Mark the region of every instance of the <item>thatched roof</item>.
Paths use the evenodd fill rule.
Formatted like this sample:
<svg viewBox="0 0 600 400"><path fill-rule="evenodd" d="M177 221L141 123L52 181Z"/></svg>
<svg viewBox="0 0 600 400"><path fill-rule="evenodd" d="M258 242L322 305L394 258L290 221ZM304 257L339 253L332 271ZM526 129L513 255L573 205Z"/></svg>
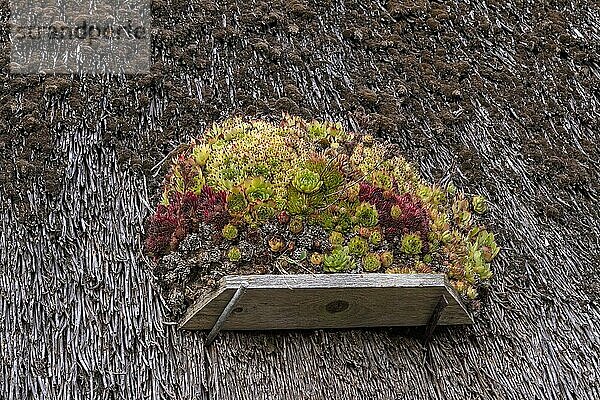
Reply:
<svg viewBox="0 0 600 400"><path fill-rule="evenodd" d="M599 172L600 109L600 11L596 2L431 2L427 1L351 2L319 6L298 1L287 2L227 1L225 6L196 0L154 2L154 64L150 75L142 77L17 77L8 75L9 49L6 29L2 29L0 125L0 398L172 399L402 399L407 398L600 399L600 306L600 246ZM144 217L149 214L159 177L150 169L181 141L199 133L207 123L233 113L275 114L283 110L302 115L339 119L351 128L366 127L398 143L430 180L451 179L462 189L487 195L492 205L488 223L504 249L495 265L493 289L473 327L439 329L426 350L414 335L385 329L278 333L224 333L210 349L203 346L205 333L179 331L169 320L141 256ZM9 6L3 0L0 11L5 22Z"/></svg>

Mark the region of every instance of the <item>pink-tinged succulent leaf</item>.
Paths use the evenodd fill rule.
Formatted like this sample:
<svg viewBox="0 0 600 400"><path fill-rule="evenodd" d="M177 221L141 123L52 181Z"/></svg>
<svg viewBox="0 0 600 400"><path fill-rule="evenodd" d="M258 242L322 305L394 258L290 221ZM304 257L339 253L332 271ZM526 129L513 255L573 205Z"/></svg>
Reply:
<svg viewBox="0 0 600 400"><path fill-rule="evenodd" d="M408 193L399 195L367 183L360 183L359 197L360 201L369 203L375 206L379 214L379 222L386 236L390 236L401 235L407 233L414 233L426 239L430 229L431 220L427 211L423 206L420 200L415 196ZM392 217L392 209L395 205L399 212L396 218Z"/></svg>
<svg viewBox="0 0 600 400"><path fill-rule="evenodd" d="M155 214L149 218L148 235L146 241L146 250L154 256L160 256L177 249L180 241L201 222L205 222L213 224L220 229L227 223L229 216L225 208L226 192L216 191L205 185L199 195L189 191L183 193L173 192L169 205L158 205Z"/></svg>

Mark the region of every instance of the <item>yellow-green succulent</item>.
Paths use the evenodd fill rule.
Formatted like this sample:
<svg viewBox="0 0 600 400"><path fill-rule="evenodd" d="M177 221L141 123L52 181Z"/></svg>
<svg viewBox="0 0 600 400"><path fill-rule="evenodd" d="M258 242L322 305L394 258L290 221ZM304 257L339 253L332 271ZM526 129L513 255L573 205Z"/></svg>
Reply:
<svg viewBox="0 0 600 400"><path fill-rule="evenodd" d="M473 209L476 213L481 214L485 213L487 209L487 206L485 198L481 196L474 196L472 199L472 205Z"/></svg>
<svg viewBox="0 0 600 400"><path fill-rule="evenodd" d="M421 253L423 248L423 244L422 240L418 235L414 234L407 234L402 236L401 245L401 251L409 255L417 255Z"/></svg>
<svg viewBox="0 0 600 400"><path fill-rule="evenodd" d="M333 249L330 253L324 256L323 263L323 270L326 272L340 272L349 270L354 268L355 264L352 258L349 253L348 247L338 247Z"/></svg>
<svg viewBox="0 0 600 400"><path fill-rule="evenodd" d="M237 237L238 233L238 230L235 225L229 224L227 224L222 230L222 235L225 239L229 240L233 240Z"/></svg>
<svg viewBox="0 0 600 400"><path fill-rule="evenodd" d="M359 226L366 227L375 227L378 223L378 212L375 206L365 202L356 207L355 217L356 221Z"/></svg>
<svg viewBox="0 0 600 400"><path fill-rule="evenodd" d="M302 193L308 194L313 193L319 190L323 183L319 174L308 169L299 169L295 174L292 184L296 190Z"/></svg>
<svg viewBox="0 0 600 400"><path fill-rule="evenodd" d="M332 247L339 247L343 245L345 240L345 239L344 235L340 232L336 231L332 231L329 237L329 241Z"/></svg>
<svg viewBox="0 0 600 400"><path fill-rule="evenodd" d="M363 269L368 272L374 272L380 269L382 264L381 263L380 257L376 254L371 253L366 255L363 259Z"/></svg>
<svg viewBox="0 0 600 400"><path fill-rule="evenodd" d="M239 262L241 259L242 253L241 255L241 251L238 246L234 246L230 248L227 254L228 259L232 262Z"/></svg>
<svg viewBox="0 0 600 400"><path fill-rule="evenodd" d="M369 249L369 245L367 241L363 238L359 236L355 236L349 240L348 245L349 253L353 255L361 256L367 253Z"/></svg>

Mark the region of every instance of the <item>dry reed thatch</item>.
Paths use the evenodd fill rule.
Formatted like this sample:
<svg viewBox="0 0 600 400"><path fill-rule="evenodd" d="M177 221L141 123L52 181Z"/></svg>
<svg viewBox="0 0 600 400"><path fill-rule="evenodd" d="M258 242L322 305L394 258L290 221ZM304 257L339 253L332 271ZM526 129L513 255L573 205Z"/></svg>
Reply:
<svg viewBox="0 0 600 400"><path fill-rule="evenodd" d="M0 151L0 399L409 399L600 399L600 308L599 122L600 118L600 12L597 2L459 1L319 2L217 2L163 0L154 2L155 47L153 73L145 77L17 77L8 75L7 1L0 2L2 28ZM234 112L276 113L282 111L340 120L350 127L366 126L398 143L430 180L451 178L464 189L486 195L491 200L490 224L504 249L496 265L492 292L474 327L440 329L426 351L415 337L388 330L355 330L339 332L224 333L210 349L202 346L206 334L180 331L166 320L166 310L151 283L141 255L143 227L157 183L150 168L181 141L201 131L206 123Z"/></svg>

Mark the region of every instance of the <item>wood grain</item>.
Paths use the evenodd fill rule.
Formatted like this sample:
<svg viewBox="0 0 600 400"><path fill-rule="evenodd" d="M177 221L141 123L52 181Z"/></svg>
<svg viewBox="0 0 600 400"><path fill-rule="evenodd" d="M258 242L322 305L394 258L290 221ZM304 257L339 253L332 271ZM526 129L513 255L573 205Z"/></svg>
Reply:
<svg viewBox="0 0 600 400"><path fill-rule="evenodd" d="M427 324L441 295L445 295L449 303L440 317L438 324L445 325L472 324L472 320L458 296L442 274L324 274L306 275L248 275L224 277L216 290L203 297L192 306L180 324L180 328L194 330L211 329L238 287L245 282L249 285L246 293L238 301L235 308L223 326L223 330L260 330L338 328L393 326L415 326Z"/></svg>

